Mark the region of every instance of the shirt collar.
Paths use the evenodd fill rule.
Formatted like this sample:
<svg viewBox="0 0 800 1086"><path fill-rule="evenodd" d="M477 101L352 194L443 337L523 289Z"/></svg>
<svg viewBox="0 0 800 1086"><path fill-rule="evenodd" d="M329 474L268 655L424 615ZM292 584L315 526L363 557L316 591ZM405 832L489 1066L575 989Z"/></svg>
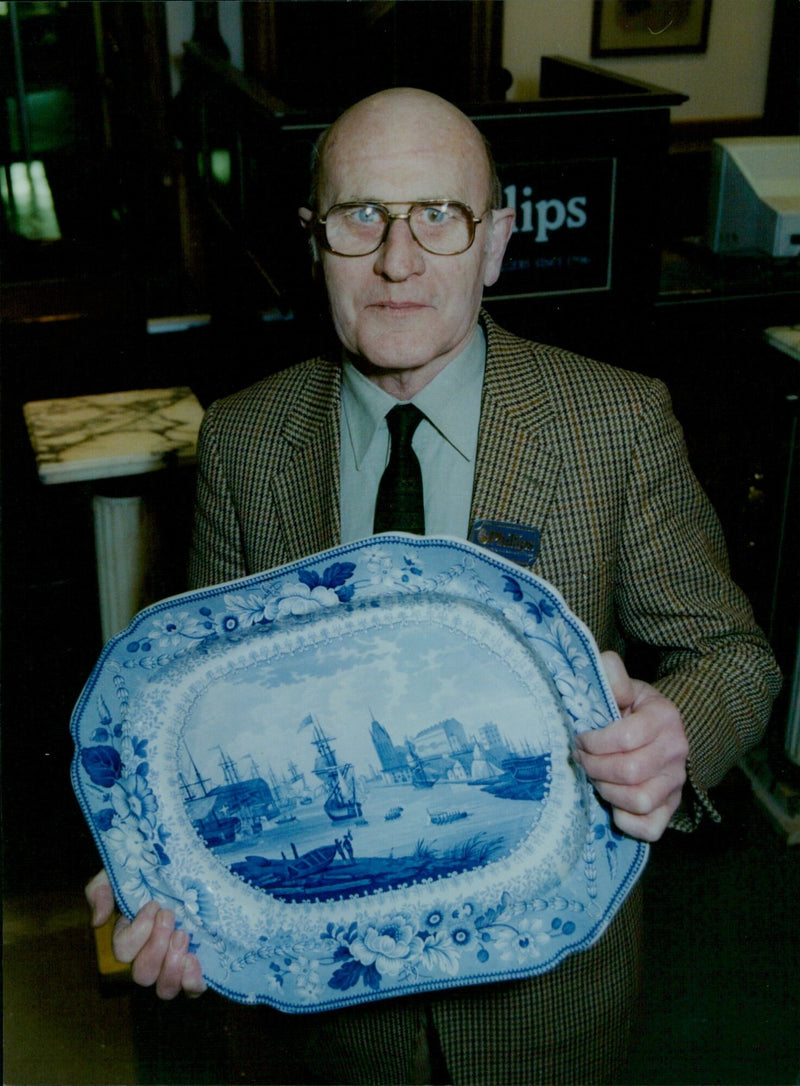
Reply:
<svg viewBox="0 0 800 1086"><path fill-rule="evenodd" d="M474 426L471 413L463 408L476 397L480 401L485 365L486 345L483 329L478 326L466 348L457 356L411 400L446 440L467 460L473 459L475 444ZM352 446L356 467L359 468L387 412L399 402L363 375L346 355L343 372L342 399L345 428Z"/></svg>

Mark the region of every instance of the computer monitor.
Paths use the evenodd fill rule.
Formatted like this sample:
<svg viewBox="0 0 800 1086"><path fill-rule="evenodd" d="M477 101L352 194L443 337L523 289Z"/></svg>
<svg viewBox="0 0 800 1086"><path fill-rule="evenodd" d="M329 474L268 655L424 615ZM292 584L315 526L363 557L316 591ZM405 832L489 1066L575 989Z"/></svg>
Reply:
<svg viewBox="0 0 800 1086"><path fill-rule="evenodd" d="M712 251L723 254L762 254L783 258L800 256L800 136L742 137L715 140L712 147L712 173L706 239Z"/></svg>

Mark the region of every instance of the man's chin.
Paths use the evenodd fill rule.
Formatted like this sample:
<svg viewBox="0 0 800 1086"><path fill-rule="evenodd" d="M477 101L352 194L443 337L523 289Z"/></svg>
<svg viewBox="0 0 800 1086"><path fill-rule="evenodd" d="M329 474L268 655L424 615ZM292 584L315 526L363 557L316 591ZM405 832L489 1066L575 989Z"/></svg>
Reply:
<svg viewBox="0 0 800 1086"><path fill-rule="evenodd" d="M382 370L393 370L402 371L423 367L436 356L436 341L429 323L424 316L419 315L408 320L400 327L389 321L381 327L370 329L368 334L358 339L359 355L370 363L372 367Z"/></svg>
<svg viewBox="0 0 800 1086"><path fill-rule="evenodd" d="M393 356L382 351L369 357L362 355L354 361L363 374L391 395L401 399L410 399L415 395L445 368L450 356L446 355L431 357L430 352L422 353L405 353Z"/></svg>
<svg viewBox="0 0 800 1086"><path fill-rule="evenodd" d="M358 357L360 367L367 375L412 372L433 364L434 360L429 357L427 353L419 352L387 352L385 343L379 349L362 351Z"/></svg>

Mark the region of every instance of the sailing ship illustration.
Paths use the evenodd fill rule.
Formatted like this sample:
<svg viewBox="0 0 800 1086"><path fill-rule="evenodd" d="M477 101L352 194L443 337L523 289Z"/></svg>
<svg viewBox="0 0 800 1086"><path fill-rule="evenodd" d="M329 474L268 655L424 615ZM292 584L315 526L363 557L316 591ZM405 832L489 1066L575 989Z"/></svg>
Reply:
<svg viewBox="0 0 800 1086"><path fill-rule="evenodd" d="M350 762L339 763L332 746L333 738L325 734L318 722L313 721L314 736L311 741L318 751L315 761L313 772L324 784L327 794L323 807L331 822L338 822L363 818L363 807L357 796L354 767Z"/></svg>
<svg viewBox="0 0 800 1086"><path fill-rule="evenodd" d="M233 842L240 824L237 817L221 817L215 810L217 796L211 795L195 796L192 791L192 784L180 773L181 786L190 796L185 802L188 813L194 827L201 835L209 848Z"/></svg>
<svg viewBox="0 0 800 1086"><path fill-rule="evenodd" d="M513 752L501 764L502 775L484 784L484 790L497 798L531 801L542 801L549 791L551 776L551 758L549 753L536 753L526 750L522 752Z"/></svg>
<svg viewBox="0 0 800 1086"><path fill-rule="evenodd" d="M284 779L284 783L288 791L288 794L301 805L309 805L314 801L306 781L305 774L300 771L295 761L289 760L287 767L287 773Z"/></svg>
<svg viewBox="0 0 800 1086"><path fill-rule="evenodd" d="M414 745L410 740L406 740L406 744L410 761L412 766L412 777L411 782L413 786L418 789L423 789L432 788L436 782L436 778L430 775L423 760L418 754Z"/></svg>
<svg viewBox="0 0 800 1086"><path fill-rule="evenodd" d="M492 782L497 778L502 776L502 770L489 761L486 753L479 743L475 742L473 752L471 769L468 783L472 785L485 785Z"/></svg>
<svg viewBox="0 0 800 1086"><path fill-rule="evenodd" d="M244 781L240 776L236 764L220 746L220 764L225 784L209 787L211 780L202 776L188 746L184 740L184 746L193 772L188 779L183 773L179 774L184 796L185 809L194 827L210 848L228 844L239 838L254 836L261 832L264 821L274 818L279 812L269 785L262 779L256 765L251 758L252 776Z"/></svg>

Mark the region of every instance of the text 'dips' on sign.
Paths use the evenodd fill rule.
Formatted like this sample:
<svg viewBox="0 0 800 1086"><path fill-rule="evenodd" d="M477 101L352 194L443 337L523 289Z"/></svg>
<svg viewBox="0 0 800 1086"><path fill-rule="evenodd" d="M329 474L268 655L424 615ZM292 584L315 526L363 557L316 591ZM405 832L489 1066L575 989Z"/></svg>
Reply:
<svg viewBox="0 0 800 1086"><path fill-rule="evenodd" d="M541 163L499 167L505 205L516 210L515 226L508 246L500 280L486 295L498 299L551 294L610 290L611 284L615 174L615 159Z"/></svg>

